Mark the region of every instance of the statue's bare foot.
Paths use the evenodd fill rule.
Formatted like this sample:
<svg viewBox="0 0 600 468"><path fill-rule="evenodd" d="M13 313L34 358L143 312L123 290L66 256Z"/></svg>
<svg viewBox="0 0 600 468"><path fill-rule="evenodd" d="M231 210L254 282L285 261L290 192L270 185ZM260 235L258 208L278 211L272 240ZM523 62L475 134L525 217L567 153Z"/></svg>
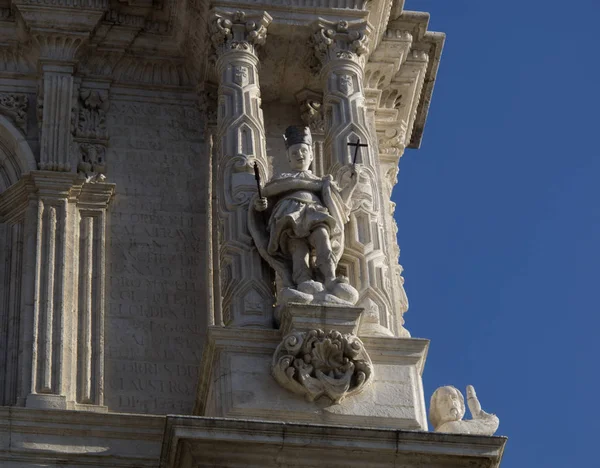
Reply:
<svg viewBox="0 0 600 468"><path fill-rule="evenodd" d="M327 288L330 294L335 296L353 305L358 301L359 297L358 291L352 286L346 282L337 282Z"/></svg>
<svg viewBox="0 0 600 468"><path fill-rule="evenodd" d="M312 294L308 294L291 288L282 288L278 295L277 300L279 304L296 303L309 303L313 301L314 297Z"/></svg>
<svg viewBox="0 0 600 468"><path fill-rule="evenodd" d="M324 285L321 283L313 280L309 280L301 283L297 286L297 290L303 293L314 295L319 293L324 290Z"/></svg>
<svg viewBox="0 0 600 468"><path fill-rule="evenodd" d="M347 277L339 275L338 277L329 279L325 281L325 287L328 291L332 291L338 284L349 284L349 280Z"/></svg>

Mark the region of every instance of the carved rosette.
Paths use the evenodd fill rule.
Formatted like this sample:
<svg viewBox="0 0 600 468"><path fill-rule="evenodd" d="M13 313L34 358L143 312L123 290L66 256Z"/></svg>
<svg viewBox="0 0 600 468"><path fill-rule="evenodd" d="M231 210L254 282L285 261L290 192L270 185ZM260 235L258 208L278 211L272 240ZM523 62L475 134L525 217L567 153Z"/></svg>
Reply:
<svg viewBox="0 0 600 468"><path fill-rule="evenodd" d="M339 403L348 397L360 393L373 381L373 365L360 339L352 334L343 334L334 330L327 332L316 330L301 332L294 330L284 338L275 351L272 362L272 375L281 386L299 395L303 395L309 401L314 401L323 396L327 397L334 403Z"/></svg>

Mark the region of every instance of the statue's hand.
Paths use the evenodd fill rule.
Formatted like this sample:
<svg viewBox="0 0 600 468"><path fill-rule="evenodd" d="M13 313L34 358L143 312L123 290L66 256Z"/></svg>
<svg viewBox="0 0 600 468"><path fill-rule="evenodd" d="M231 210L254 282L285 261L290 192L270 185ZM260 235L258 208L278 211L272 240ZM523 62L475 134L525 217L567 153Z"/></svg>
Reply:
<svg viewBox="0 0 600 468"><path fill-rule="evenodd" d="M256 198L254 202L254 206L255 210L261 212L266 210L268 206L268 203L267 198L263 197L261 198Z"/></svg>
<svg viewBox="0 0 600 468"><path fill-rule="evenodd" d="M472 415L473 419L477 419L487 414L482 411L481 405L478 399L474 388L472 385L468 385L466 391L467 389L467 403L470 411Z"/></svg>
<svg viewBox="0 0 600 468"><path fill-rule="evenodd" d="M354 165L350 174L350 180L349 184L354 187L356 187L357 186L361 175L363 171L363 169L362 165Z"/></svg>

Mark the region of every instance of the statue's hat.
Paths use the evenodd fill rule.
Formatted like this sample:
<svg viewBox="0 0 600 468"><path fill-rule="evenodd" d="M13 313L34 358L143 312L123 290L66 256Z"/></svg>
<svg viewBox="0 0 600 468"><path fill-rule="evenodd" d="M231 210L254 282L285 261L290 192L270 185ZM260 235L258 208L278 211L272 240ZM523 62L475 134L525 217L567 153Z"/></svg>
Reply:
<svg viewBox="0 0 600 468"><path fill-rule="evenodd" d="M295 144L303 143L312 146L312 138L310 130L308 127L298 126L290 126L285 130L284 139L287 148Z"/></svg>

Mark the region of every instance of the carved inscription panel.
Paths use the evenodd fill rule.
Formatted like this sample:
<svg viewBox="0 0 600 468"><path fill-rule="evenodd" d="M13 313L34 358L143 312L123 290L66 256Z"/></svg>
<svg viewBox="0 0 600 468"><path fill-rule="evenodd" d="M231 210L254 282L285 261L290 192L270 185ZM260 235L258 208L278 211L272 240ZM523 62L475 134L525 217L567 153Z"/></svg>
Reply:
<svg viewBox="0 0 600 468"><path fill-rule="evenodd" d="M107 266L106 376L106 401L110 411L161 414L171 413L191 414L207 321L204 285L206 281L205 255L206 241L205 231L206 209L205 197L206 159L201 138L197 108L176 104L116 101L112 100L108 118L110 145L107 157L107 180L117 183L117 194L110 211Z"/></svg>

